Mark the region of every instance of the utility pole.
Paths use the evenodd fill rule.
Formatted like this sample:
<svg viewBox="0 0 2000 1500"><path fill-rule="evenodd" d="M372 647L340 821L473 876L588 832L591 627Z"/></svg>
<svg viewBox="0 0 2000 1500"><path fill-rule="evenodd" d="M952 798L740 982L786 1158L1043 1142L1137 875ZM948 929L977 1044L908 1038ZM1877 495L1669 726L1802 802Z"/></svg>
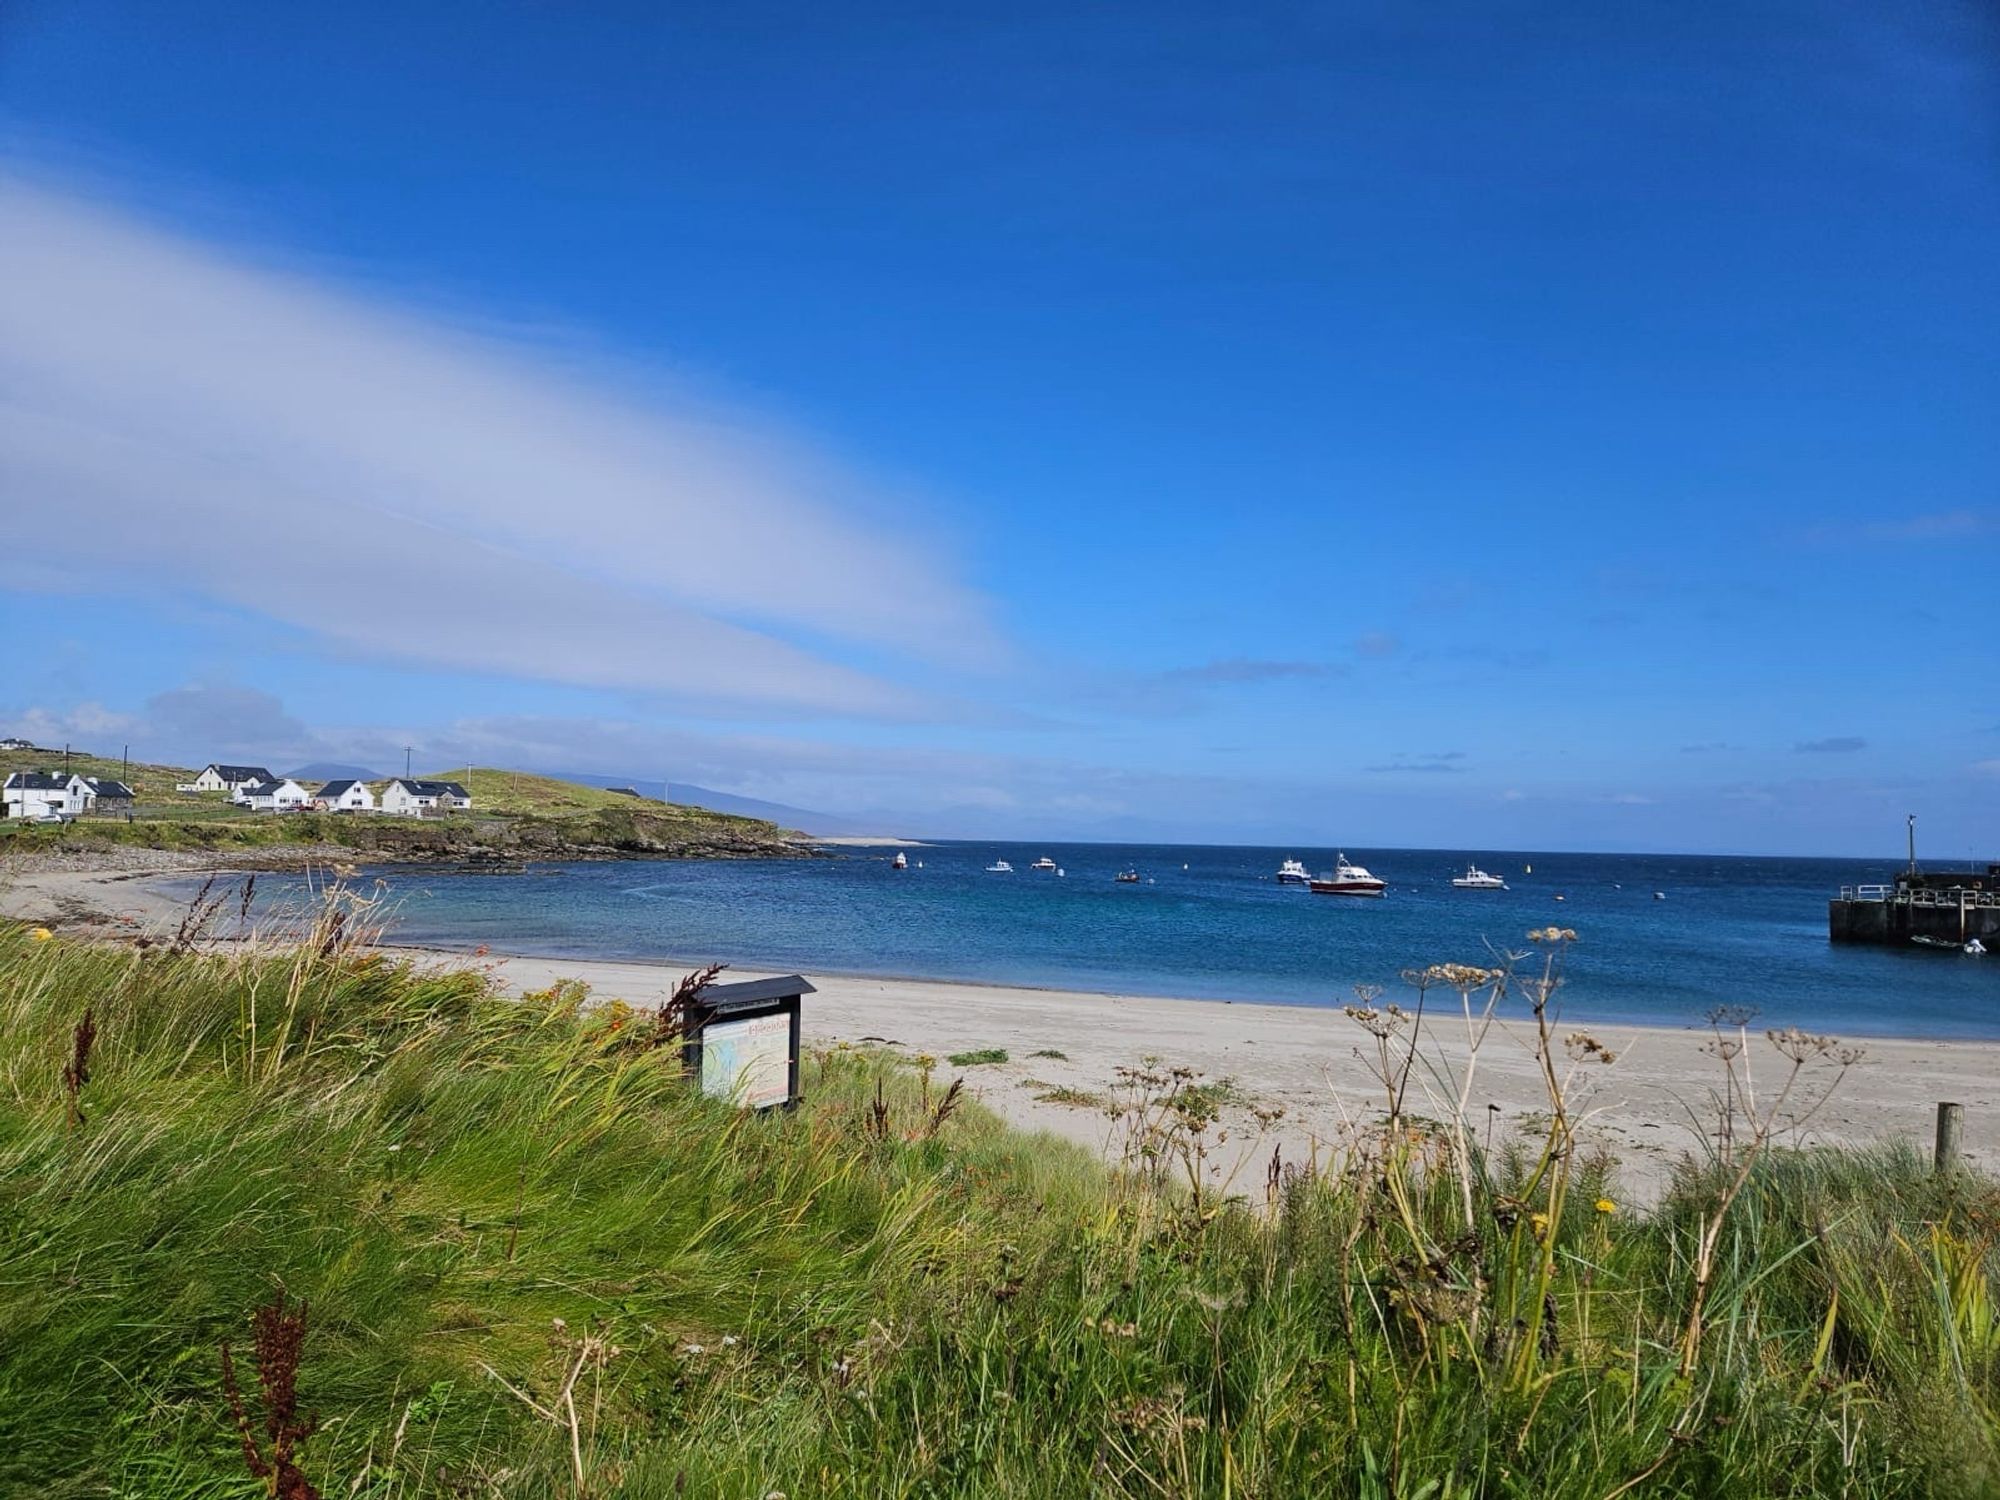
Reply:
<svg viewBox="0 0 2000 1500"><path fill-rule="evenodd" d="M405 745L406 762L405 779L409 779L411 774L411 757L413 747Z"/></svg>

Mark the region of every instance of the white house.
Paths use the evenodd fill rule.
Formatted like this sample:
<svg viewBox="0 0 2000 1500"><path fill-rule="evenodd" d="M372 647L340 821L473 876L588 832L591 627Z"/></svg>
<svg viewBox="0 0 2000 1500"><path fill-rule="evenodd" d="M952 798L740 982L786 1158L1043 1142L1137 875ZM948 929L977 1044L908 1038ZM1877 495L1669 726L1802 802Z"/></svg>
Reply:
<svg viewBox="0 0 2000 1500"><path fill-rule="evenodd" d="M6 816L13 818L77 817L87 811L97 795L87 778L67 773L38 771L8 774L1 790Z"/></svg>
<svg viewBox="0 0 2000 1500"><path fill-rule="evenodd" d="M327 781L313 796L314 806L329 811L376 811L376 798L365 782L349 779Z"/></svg>
<svg viewBox="0 0 2000 1500"><path fill-rule="evenodd" d="M313 800L313 795L297 782L288 778L244 787L238 791L233 799L255 811L286 811L308 806Z"/></svg>
<svg viewBox="0 0 2000 1500"><path fill-rule="evenodd" d="M29 751L36 748L30 740L24 738L11 736L0 740L0 751Z"/></svg>
<svg viewBox="0 0 2000 1500"><path fill-rule="evenodd" d="M391 780L381 797L381 812L408 816L423 816L455 811L469 811L472 805L469 792L458 782L402 778Z"/></svg>
<svg viewBox="0 0 2000 1500"><path fill-rule="evenodd" d="M233 794L243 787L254 784L269 784L279 780L265 767L211 763L192 781L184 786L199 791L227 791Z"/></svg>

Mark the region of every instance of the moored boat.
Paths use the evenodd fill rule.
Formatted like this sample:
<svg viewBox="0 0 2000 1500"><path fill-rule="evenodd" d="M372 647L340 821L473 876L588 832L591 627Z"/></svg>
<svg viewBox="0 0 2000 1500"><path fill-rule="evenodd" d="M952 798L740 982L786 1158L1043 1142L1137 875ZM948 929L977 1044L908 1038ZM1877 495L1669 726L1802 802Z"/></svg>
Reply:
<svg viewBox="0 0 2000 1500"><path fill-rule="evenodd" d="M1007 860L1001 859L984 868L986 873L1014 873L1014 867Z"/></svg>
<svg viewBox="0 0 2000 1500"><path fill-rule="evenodd" d="M1136 870L1129 868L1118 873L1114 878L1116 883L1139 883L1141 878Z"/></svg>
<svg viewBox="0 0 2000 1500"><path fill-rule="evenodd" d="M1309 881L1309 889L1317 894L1382 897L1386 890L1386 883L1361 866L1349 862L1343 852L1338 857L1333 874L1314 878Z"/></svg>
<svg viewBox="0 0 2000 1500"><path fill-rule="evenodd" d="M1458 889L1504 890L1508 889L1504 880L1480 869L1475 864L1469 865L1465 876L1453 878L1452 885Z"/></svg>
<svg viewBox="0 0 2000 1500"><path fill-rule="evenodd" d="M1034 861L1030 866L1030 870L1039 871L1054 872L1058 868L1055 861L1051 857L1043 856Z"/></svg>
<svg viewBox="0 0 2000 1500"><path fill-rule="evenodd" d="M1289 858L1283 861L1276 874L1275 878L1278 884L1304 886L1309 885L1311 877L1303 863L1295 858Z"/></svg>
<svg viewBox="0 0 2000 1500"><path fill-rule="evenodd" d="M908 868L909 862L905 853L898 851L894 856L891 862L892 869L899 870L904 870Z"/></svg>

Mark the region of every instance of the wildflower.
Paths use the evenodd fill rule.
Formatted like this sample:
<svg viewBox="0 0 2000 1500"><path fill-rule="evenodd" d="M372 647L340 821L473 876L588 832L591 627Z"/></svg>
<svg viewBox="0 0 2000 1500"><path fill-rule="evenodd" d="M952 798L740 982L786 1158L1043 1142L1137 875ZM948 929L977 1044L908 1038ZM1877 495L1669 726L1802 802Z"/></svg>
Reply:
<svg viewBox="0 0 2000 1500"><path fill-rule="evenodd" d="M724 1335L720 1341L721 1346L725 1348L732 1348L738 1345L739 1339L733 1335Z"/></svg>
<svg viewBox="0 0 2000 1500"><path fill-rule="evenodd" d="M705 1347L698 1343L692 1343L683 1344L680 1352L684 1355L692 1357L700 1357L706 1353Z"/></svg>
<svg viewBox="0 0 2000 1500"><path fill-rule="evenodd" d="M37 942L46 942L53 937L52 931L45 927L35 927L30 934L31 938Z"/></svg>
<svg viewBox="0 0 2000 1500"><path fill-rule="evenodd" d="M1608 1198L1599 1198L1595 1204L1596 1211L1601 1215L1610 1215L1617 1212L1617 1204Z"/></svg>
<svg viewBox="0 0 2000 1500"><path fill-rule="evenodd" d="M1550 1224L1549 1216L1545 1213L1537 1211L1530 1215L1531 1226L1536 1240L1540 1241L1546 1238Z"/></svg>

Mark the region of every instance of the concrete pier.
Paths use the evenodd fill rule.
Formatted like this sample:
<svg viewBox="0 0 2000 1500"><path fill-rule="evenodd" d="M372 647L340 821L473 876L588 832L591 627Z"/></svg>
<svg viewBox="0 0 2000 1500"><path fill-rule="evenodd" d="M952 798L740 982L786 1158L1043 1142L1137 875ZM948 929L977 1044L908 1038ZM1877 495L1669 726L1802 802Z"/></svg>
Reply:
<svg viewBox="0 0 2000 1500"><path fill-rule="evenodd" d="M1961 945L1976 938L2000 957L2000 863L1983 870L1900 875L1893 886L1869 885L1843 887L1839 896L1829 901L1829 941L1899 946L1938 943Z"/></svg>

